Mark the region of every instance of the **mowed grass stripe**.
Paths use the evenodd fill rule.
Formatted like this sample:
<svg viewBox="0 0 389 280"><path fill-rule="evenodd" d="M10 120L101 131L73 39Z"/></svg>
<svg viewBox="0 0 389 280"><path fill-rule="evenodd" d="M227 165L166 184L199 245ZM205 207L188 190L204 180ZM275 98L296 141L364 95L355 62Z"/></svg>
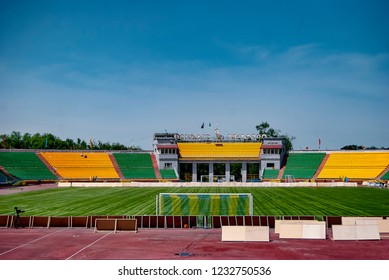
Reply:
<svg viewBox="0 0 389 280"><path fill-rule="evenodd" d="M252 193L254 197L254 215L271 215L275 216L288 215L343 216L389 216L389 190L385 189L365 188L251 188L225 188L221 187L207 188L200 187L196 188L147 188L60 188L6 195L0 196L0 215L11 215L15 206L25 210L25 215L62 216L109 215L155 215L155 197L160 193Z"/></svg>
<svg viewBox="0 0 389 280"><path fill-rule="evenodd" d="M268 211L268 207L272 207L272 211L274 215L314 215L312 216L321 215L339 215L340 212L343 215L365 215L367 211L361 211L357 208L352 208L340 200L339 197L335 196L331 199L318 197L317 193L325 192L324 188L318 192L316 191L320 189L311 188L307 189L295 188L289 188L285 189L280 189L268 190L267 200L271 200L268 206L263 209L259 214L263 214ZM258 202L254 205L259 206L264 200Z"/></svg>

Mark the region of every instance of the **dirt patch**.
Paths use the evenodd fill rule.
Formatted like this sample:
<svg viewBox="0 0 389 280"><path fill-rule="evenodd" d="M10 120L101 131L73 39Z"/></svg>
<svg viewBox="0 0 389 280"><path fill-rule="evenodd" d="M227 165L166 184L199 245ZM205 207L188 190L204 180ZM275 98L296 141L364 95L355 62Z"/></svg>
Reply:
<svg viewBox="0 0 389 280"><path fill-rule="evenodd" d="M31 185L21 186L6 186L0 187L0 195L7 195L12 194L29 191L43 190L45 189L58 188L58 185L55 183L52 183L48 184Z"/></svg>

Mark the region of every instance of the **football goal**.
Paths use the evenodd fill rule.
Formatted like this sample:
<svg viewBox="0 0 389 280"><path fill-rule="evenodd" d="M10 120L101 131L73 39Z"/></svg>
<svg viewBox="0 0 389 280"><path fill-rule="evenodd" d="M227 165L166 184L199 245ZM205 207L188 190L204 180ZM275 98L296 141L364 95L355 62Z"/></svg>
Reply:
<svg viewBox="0 0 389 280"><path fill-rule="evenodd" d="M156 196L156 215L177 216L238 216L253 215L253 198L251 193L161 193Z"/></svg>

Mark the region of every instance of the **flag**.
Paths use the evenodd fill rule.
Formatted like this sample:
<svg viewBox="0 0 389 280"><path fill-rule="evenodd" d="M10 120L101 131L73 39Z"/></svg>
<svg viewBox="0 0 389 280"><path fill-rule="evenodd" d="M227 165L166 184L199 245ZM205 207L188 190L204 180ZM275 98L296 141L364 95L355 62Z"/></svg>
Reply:
<svg viewBox="0 0 389 280"><path fill-rule="evenodd" d="M6 137L7 136L3 135L3 146L5 150L6 148Z"/></svg>
<svg viewBox="0 0 389 280"><path fill-rule="evenodd" d="M319 137L318 141L319 147L321 144L321 139Z"/></svg>
<svg viewBox="0 0 389 280"><path fill-rule="evenodd" d="M90 149L93 149L92 138L90 138Z"/></svg>
<svg viewBox="0 0 389 280"><path fill-rule="evenodd" d="M202 129L204 129L204 123L202 123L201 128Z"/></svg>
<svg viewBox="0 0 389 280"><path fill-rule="evenodd" d="M45 144L45 148L48 148L48 138L46 136Z"/></svg>

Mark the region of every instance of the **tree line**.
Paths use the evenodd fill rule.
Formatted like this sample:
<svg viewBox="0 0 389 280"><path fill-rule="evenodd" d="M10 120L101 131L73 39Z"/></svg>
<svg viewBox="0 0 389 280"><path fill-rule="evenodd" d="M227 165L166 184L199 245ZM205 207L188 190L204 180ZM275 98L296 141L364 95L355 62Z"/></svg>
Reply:
<svg viewBox="0 0 389 280"><path fill-rule="evenodd" d="M368 147L352 144L354 145L347 145L341 148L341 150L378 150L376 149L383 150L389 150L389 147L385 148L385 147L378 148L374 146Z"/></svg>
<svg viewBox="0 0 389 280"><path fill-rule="evenodd" d="M79 138L75 140L68 138L63 140L56 136L50 133L46 133L42 134L38 133L32 134L28 133L24 133L23 136L20 132L14 131L10 134L4 134L0 135L1 141L1 148L8 149L43 149L66 150L141 150L141 147L130 146L126 146L122 144L118 143L113 143L98 141L91 139L88 141L82 140Z"/></svg>

